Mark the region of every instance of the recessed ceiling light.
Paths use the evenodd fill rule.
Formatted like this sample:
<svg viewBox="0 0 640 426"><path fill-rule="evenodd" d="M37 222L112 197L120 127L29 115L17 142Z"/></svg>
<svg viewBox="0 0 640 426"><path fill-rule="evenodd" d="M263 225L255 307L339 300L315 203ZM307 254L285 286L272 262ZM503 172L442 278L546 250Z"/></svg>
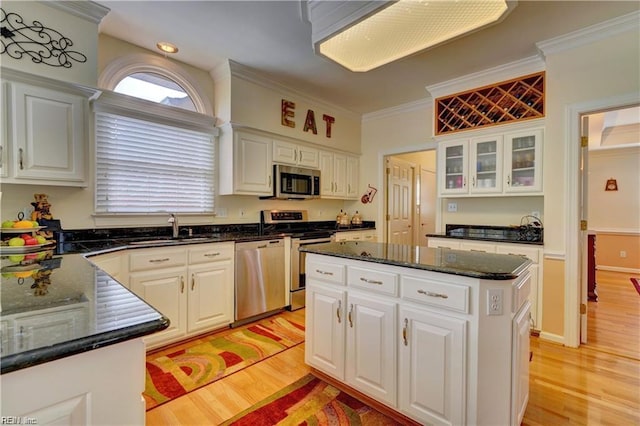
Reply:
<svg viewBox="0 0 640 426"><path fill-rule="evenodd" d="M396 2L364 2L373 4L377 9L371 12L371 8L352 13L338 21L342 28L316 42L316 51L352 71L365 72L396 60L451 40L501 20L514 6L515 2L502 0L401 0ZM331 18L335 19L338 10Z"/></svg>
<svg viewBox="0 0 640 426"><path fill-rule="evenodd" d="M166 42L160 42L158 43L157 44L157 48L162 51L166 53L177 53L179 49L174 44Z"/></svg>

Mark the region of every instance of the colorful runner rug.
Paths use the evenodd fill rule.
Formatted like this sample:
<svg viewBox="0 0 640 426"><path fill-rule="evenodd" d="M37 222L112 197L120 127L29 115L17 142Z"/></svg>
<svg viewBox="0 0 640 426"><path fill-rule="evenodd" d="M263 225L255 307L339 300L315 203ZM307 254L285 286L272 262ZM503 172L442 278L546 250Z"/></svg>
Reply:
<svg viewBox="0 0 640 426"><path fill-rule="evenodd" d="M399 425L399 423L334 387L310 374L288 386L223 423L224 426L262 426L285 425L330 425L334 426L351 425L384 426Z"/></svg>
<svg viewBox="0 0 640 426"><path fill-rule="evenodd" d="M297 324L282 317L275 317L245 327L226 335L209 337L206 341L195 341L193 345L165 355L155 354L147 355L146 366L146 382L144 396L148 410L240 370L304 341L304 325Z"/></svg>

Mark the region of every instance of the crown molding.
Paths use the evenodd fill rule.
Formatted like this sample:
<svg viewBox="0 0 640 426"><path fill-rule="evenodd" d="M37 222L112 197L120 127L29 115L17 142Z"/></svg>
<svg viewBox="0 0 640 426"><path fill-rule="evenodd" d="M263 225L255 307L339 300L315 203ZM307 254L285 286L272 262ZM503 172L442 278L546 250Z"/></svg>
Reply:
<svg viewBox="0 0 640 426"><path fill-rule="evenodd" d="M640 29L640 11L635 11L628 14L593 25L561 36L536 43L536 46L544 57L554 54L569 50L601 40L609 38L627 31L636 30Z"/></svg>
<svg viewBox="0 0 640 426"><path fill-rule="evenodd" d="M289 87L270 79L251 68L231 60L228 60L231 76L256 84L260 86L280 93L285 96L289 95L298 99L302 99L310 104L321 106L334 111L339 111L344 114L352 116L355 119L361 119L361 114L355 112L321 99L312 97L305 93Z"/></svg>
<svg viewBox="0 0 640 426"><path fill-rule="evenodd" d="M435 99L442 96L460 92L506 80L538 72L545 70L545 64L543 60L539 55L530 57L498 66L433 85L426 86L426 89L431 95Z"/></svg>
<svg viewBox="0 0 640 426"><path fill-rule="evenodd" d="M430 96L426 98L391 107L365 114L362 117L362 122L364 122L391 117L418 110L422 110L433 106L433 100Z"/></svg>
<svg viewBox="0 0 640 426"><path fill-rule="evenodd" d="M76 16L98 25L104 17L110 12L110 9L92 1L69 1L45 0L40 2L48 6Z"/></svg>

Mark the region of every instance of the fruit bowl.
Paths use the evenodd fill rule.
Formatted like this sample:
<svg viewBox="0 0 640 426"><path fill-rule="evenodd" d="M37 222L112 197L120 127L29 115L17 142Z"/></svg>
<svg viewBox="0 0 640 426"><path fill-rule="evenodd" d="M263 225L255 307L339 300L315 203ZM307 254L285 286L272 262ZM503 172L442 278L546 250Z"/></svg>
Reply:
<svg viewBox="0 0 640 426"><path fill-rule="evenodd" d="M24 228L0 228L0 234L18 234L22 233L35 232L40 230L46 228L46 226L36 226L38 227Z"/></svg>

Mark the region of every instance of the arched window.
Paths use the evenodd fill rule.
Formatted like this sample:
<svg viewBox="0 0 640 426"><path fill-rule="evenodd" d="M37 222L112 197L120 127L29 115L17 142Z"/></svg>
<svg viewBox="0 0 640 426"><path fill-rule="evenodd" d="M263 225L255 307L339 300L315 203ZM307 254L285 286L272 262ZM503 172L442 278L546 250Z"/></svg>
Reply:
<svg viewBox="0 0 640 426"><path fill-rule="evenodd" d="M115 60L106 67L99 79L99 86L104 90L93 103L96 124L95 211L96 215L124 215L182 213L210 215L214 210L215 168L215 138L217 131L209 102L201 94L196 83L174 62L152 55L131 55Z"/></svg>

